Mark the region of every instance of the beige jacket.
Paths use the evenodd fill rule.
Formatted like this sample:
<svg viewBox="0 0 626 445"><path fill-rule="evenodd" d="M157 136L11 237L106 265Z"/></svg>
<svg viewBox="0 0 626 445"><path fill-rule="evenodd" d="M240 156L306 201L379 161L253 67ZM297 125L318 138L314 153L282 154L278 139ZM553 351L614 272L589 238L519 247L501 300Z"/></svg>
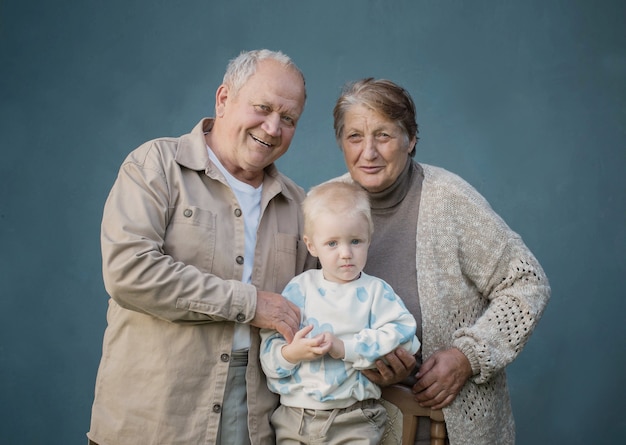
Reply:
<svg viewBox="0 0 626 445"><path fill-rule="evenodd" d="M244 240L244 222L234 194L217 168L209 160L203 134L211 128L213 120L203 119L190 133L179 138L162 138L145 143L130 154L123 164L105 205L101 233L104 284L110 296L102 358L97 377L89 438L101 445L175 444L215 444L228 369L235 323L247 323L254 317L256 305L256 288L280 293L290 279L313 264L300 237L303 223L300 208L304 191L272 166L267 168L263 186L262 205L251 285L241 283ZM258 330L253 327L246 378L249 413L248 422L252 444L274 444L269 418L277 402L276 396L269 391L260 368Z"/></svg>

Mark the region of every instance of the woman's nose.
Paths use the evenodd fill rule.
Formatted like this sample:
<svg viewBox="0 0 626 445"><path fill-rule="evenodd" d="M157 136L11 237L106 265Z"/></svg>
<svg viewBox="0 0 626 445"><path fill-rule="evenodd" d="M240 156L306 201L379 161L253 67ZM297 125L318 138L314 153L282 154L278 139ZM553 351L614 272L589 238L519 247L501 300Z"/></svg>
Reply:
<svg viewBox="0 0 626 445"><path fill-rule="evenodd" d="M378 156L378 152L375 143L374 138L370 137L366 137L364 141L363 152L363 157L368 160L372 160L377 158Z"/></svg>

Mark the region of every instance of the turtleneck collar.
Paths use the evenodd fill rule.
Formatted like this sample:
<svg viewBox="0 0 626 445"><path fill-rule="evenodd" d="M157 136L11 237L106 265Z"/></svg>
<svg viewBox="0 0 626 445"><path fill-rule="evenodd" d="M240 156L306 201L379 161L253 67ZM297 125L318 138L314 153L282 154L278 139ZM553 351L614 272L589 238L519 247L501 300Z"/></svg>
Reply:
<svg viewBox="0 0 626 445"><path fill-rule="evenodd" d="M369 193L370 199L370 204L373 209L386 209L394 207L404 199L408 192L412 184L413 178L415 171L415 164L412 159L413 158L408 157L404 168L394 183L386 189L382 191L373 193Z"/></svg>

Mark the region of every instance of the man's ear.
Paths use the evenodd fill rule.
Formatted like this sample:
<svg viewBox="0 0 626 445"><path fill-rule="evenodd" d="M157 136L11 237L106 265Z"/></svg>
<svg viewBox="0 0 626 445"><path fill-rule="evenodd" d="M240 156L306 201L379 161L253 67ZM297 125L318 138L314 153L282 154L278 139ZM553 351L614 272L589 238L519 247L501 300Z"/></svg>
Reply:
<svg viewBox="0 0 626 445"><path fill-rule="evenodd" d="M216 94L215 117L222 117L224 116L226 104L229 97L229 89L227 85L223 84L216 90Z"/></svg>
<svg viewBox="0 0 626 445"><path fill-rule="evenodd" d="M309 252L312 256L316 257L318 256L316 252L315 248L308 236L304 235L303 237L303 241L305 244Z"/></svg>

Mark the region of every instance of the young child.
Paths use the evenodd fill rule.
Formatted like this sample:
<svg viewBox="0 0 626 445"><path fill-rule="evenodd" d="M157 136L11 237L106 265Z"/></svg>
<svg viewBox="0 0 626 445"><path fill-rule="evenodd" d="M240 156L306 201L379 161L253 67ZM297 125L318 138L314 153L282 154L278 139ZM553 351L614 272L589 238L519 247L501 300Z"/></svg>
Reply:
<svg viewBox="0 0 626 445"><path fill-rule="evenodd" d="M261 362L270 390L281 395L281 404L271 418L278 444L339 443L378 444L382 436L386 419L386 411L378 401L381 394L380 388L365 377L359 370L373 368L375 360L400 346L415 354L421 346L416 336L416 321L390 286L382 280L363 273L373 229L367 193L357 185L341 182L328 182L313 188L303 202L305 223L303 239L310 253L319 259L321 270L309 270L293 278L283 292L284 296L300 308L302 328L291 343L287 343L282 335L272 330L262 330Z"/></svg>

